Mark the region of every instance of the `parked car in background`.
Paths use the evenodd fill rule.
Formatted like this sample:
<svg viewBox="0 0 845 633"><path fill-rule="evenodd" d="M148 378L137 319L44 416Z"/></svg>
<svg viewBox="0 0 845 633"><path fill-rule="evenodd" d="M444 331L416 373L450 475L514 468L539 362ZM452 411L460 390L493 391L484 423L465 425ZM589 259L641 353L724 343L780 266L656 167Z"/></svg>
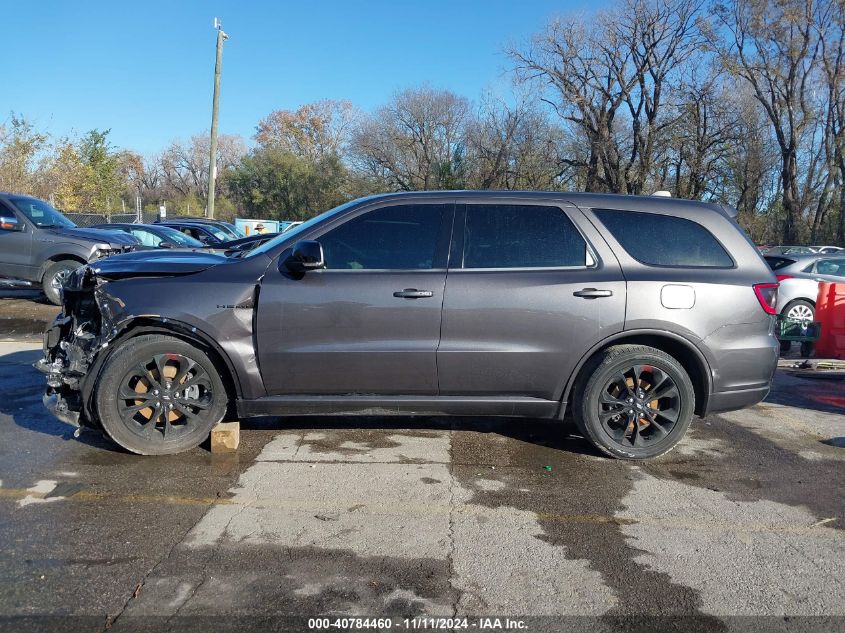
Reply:
<svg viewBox="0 0 845 633"><path fill-rule="evenodd" d="M245 253L275 238L280 233L261 233L223 243L215 247L224 250L227 255L232 255L236 253Z"/></svg>
<svg viewBox="0 0 845 633"><path fill-rule="evenodd" d="M786 318L809 321L814 320L815 306L818 294L818 283L823 281L838 282L845 282L845 256L840 257L827 255L774 255L766 254L765 259L780 283L777 307L777 312Z"/></svg>
<svg viewBox="0 0 845 633"><path fill-rule="evenodd" d="M236 239L244 237L233 224L225 221L196 216L173 216L175 217L157 220L155 224L165 224L173 222L190 222L196 224L203 224L213 226L230 235L229 239Z"/></svg>
<svg viewBox="0 0 845 633"><path fill-rule="evenodd" d="M831 246L810 246L814 251L819 254L832 254L841 253L845 254L845 249L835 246Z"/></svg>
<svg viewBox="0 0 845 633"><path fill-rule="evenodd" d="M120 223L98 224L90 228L99 229L121 231L134 236L142 246L157 248L204 248L203 243L180 231L165 225Z"/></svg>
<svg viewBox="0 0 845 633"><path fill-rule="evenodd" d="M816 253L811 247L807 246L785 245L778 245L769 247L762 251L766 255L797 255L806 254L808 255Z"/></svg>
<svg viewBox="0 0 845 633"><path fill-rule="evenodd" d="M639 460L667 452L684 436L694 416L752 406L768 394L779 353L772 326L778 283L765 262L722 205L667 198L540 192L451 191L388 194L351 201L300 225L239 257L227 257L217 251L152 251L123 255L76 272L66 286L64 316L47 330L40 368L47 376L46 406L67 423L99 426L122 447L141 454L172 454L197 446L229 410L243 417L290 414L363 413L485 415L563 420L569 410L584 437L607 455Z"/></svg>
<svg viewBox="0 0 845 633"><path fill-rule="evenodd" d="M230 232L212 223L199 222L192 220L170 220L158 223L158 225L169 227L179 231L189 236L206 246L217 248L224 243L241 237L233 237Z"/></svg>
<svg viewBox="0 0 845 633"><path fill-rule="evenodd" d="M284 233L285 232L292 229L298 225L302 224L302 221L280 221L280 232Z"/></svg>
<svg viewBox="0 0 845 633"><path fill-rule="evenodd" d="M50 302L60 305L60 291L63 282L73 270L88 262L131 250L138 244L138 240L124 233L79 228L70 220L46 202L29 196L0 192L0 274L4 277L39 284Z"/></svg>

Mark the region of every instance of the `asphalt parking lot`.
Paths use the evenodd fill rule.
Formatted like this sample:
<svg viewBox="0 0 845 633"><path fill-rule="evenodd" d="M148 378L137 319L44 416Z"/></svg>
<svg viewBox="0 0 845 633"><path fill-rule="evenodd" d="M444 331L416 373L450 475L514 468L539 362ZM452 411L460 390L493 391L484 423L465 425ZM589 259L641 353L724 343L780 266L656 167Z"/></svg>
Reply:
<svg viewBox="0 0 845 633"><path fill-rule="evenodd" d="M780 370L770 400L754 408L695 422L690 435L674 453L638 465L600 457L581 439L559 425L525 420L319 417L258 420L243 426L241 449L234 455L212 455L204 447L180 456L156 458L128 455L92 431L75 440L69 427L51 418L41 407L42 376L29 366L40 355L36 343L0 343L0 509L0 615L4 628L19 630L63 622L78 630L128 629L152 621L175 629L208 628L209 622L255 622L268 617L277 629L306 630L305 617L350 615L407 616L489 615L522 617L528 631L573 628L636 629L675 615L683 631L798 625L810 630L843 630L845 603L845 380L799 379Z"/></svg>

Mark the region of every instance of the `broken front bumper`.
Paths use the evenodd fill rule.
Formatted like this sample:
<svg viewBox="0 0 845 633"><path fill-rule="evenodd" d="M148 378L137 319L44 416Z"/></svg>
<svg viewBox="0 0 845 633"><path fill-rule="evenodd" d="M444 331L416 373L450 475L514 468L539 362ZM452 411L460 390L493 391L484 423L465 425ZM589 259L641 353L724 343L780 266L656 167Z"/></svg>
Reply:
<svg viewBox="0 0 845 633"><path fill-rule="evenodd" d="M87 366L81 366L78 362L72 371L69 356L83 356L78 349L66 340L72 325L72 318L60 314L45 332L43 345L44 357L35 363L34 367L46 375L47 387L42 399L45 406L55 417L62 421L77 427L81 426L82 403L80 389L80 382L87 372Z"/></svg>
<svg viewBox="0 0 845 633"><path fill-rule="evenodd" d="M86 381L100 351L105 348L114 332L111 326L111 312L106 305L107 301L97 290L93 273L85 266L72 273L65 286L63 297L63 311L45 331L43 339L43 357L33 366L46 375L47 386L43 399L45 407L60 420L77 427L92 425L86 412L85 401L90 394L86 389Z"/></svg>

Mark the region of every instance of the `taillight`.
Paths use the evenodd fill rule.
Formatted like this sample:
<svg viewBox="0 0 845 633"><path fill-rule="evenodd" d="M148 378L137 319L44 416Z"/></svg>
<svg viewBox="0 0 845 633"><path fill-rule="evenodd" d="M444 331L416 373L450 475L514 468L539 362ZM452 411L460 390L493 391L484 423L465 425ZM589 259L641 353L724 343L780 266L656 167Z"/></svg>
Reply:
<svg viewBox="0 0 845 633"><path fill-rule="evenodd" d="M759 284L754 284L753 287L754 291L761 306L767 314L775 315L776 314L778 283L761 283Z"/></svg>
<svg viewBox="0 0 845 633"><path fill-rule="evenodd" d="M779 282L783 281L787 279L791 279L794 277L790 275L776 275L776 279L777 278Z"/></svg>

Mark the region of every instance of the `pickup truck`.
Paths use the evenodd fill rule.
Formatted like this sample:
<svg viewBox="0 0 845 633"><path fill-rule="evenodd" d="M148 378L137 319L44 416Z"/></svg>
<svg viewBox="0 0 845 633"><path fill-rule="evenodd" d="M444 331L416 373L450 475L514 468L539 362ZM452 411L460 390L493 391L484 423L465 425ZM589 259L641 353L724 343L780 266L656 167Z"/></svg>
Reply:
<svg viewBox="0 0 845 633"><path fill-rule="evenodd" d="M133 250L139 241L129 234L113 231L77 228L75 224L46 202L30 196L0 192L0 277L18 280L41 285L44 293L50 302L57 305L61 303L60 290L64 281L72 271L86 263L112 255Z"/></svg>

